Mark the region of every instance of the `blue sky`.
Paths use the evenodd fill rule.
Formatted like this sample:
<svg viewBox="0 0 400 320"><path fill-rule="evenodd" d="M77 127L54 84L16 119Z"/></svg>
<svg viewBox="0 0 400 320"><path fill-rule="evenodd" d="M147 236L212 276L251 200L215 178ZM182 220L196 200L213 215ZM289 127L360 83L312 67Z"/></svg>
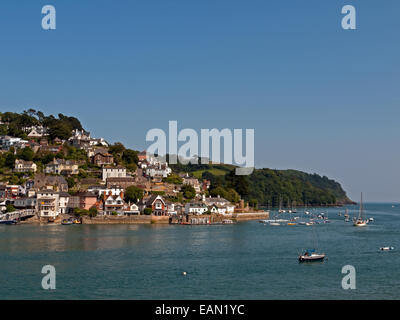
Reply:
<svg viewBox="0 0 400 320"><path fill-rule="evenodd" d="M257 167L290 168L319 173L338 180L356 201L362 190L369 201L400 201L399 101L400 3L394 0L387 0L383 3L376 0L323 1L265 0L239 1L229 0L69 1L2 0L0 4L0 111L20 111L32 107L52 114L62 113L79 117L86 128L96 136L103 136L111 142L120 141L131 148L142 149L146 147L145 134L151 128L167 129L169 120L178 120L178 128L255 128L255 155ZM57 12L57 29L52 31L41 30L41 7L47 4L55 5ZM357 12L357 30L342 30L341 25L341 8L347 4L355 5Z"/></svg>

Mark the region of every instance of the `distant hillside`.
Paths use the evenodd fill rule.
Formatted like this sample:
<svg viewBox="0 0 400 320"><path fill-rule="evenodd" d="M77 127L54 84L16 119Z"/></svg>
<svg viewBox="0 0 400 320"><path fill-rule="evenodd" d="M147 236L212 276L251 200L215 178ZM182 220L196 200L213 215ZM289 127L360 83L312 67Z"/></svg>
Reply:
<svg viewBox="0 0 400 320"><path fill-rule="evenodd" d="M175 172L189 172L197 178L211 180L211 191L217 189L225 188L226 191L231 188L237 191L242 198L253 203L257 203L258 206L278 206L281 198L284 206L289 203L295 202L297 206L301 206L305 204L314 206L319 205L326 205L345 204L352 203L339 183L325 176L323 177L317 174L311 174L294 170L285 170L257 169L249 176L235 176L233 171L236 166L222 164L216 165L183 165L179 164L171 166Z"/></svg>
<svg viewBox="0 0 400 320"><path fill-rule="evenodd" d="M293 170L256 169L249 177L249 199L256 199L260 205L265 205L278 206L281 198L284 206L288 204L286 203L295 201L297 205L321 205L344 204L352 203L339 183L325 176L323 177L317 174L311 174L299 171Z"/></svg>

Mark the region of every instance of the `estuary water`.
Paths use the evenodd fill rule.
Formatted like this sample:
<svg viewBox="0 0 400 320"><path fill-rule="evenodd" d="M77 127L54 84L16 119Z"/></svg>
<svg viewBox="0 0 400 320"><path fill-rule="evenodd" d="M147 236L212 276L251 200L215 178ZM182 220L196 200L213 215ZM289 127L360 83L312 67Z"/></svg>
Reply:
<svg viewBox="0 0 400 320"><path fill-rule="evenodd" d="M296 225L269 226L255 221L242 222L232 225L194 226L164 225L50 225L42 226L32 225L0 226L0 299L396 299L400 298L400 205L366 203L367 216L376 219L365 228L357 228L343 220L344 208L319 208L310 210L316 212L328 212L331 223L312 226ZM299 264L297 258L301 250L317 246L329 259L321 263ZM45 290L41 288L42 277L41 270L44 265L53 265L56 270L56 290ZM343 290L341 283L344 276L341 272L344 265L353 265L356 270L356 290ZM387 252L379 251L380 246L394 246L395 250ZM349 207L350 216L356 213L358 207ZM303 217L303 210L299 209L295 216Z"/></svg>

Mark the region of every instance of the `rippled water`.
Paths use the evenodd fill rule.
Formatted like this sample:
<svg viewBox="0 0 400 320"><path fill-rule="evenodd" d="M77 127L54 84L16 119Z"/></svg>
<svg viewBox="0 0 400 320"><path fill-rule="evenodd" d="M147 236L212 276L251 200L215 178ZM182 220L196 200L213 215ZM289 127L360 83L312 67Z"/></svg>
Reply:
<svg viewBox="0 0 400 320"><path fill-rule="evenodd" d="M333 223L310 226L269 226L253 221L221 226L112 225L35 226L31 225L0 226L0 299L7 299L389 299L400 298L400 206L389 204L366 204L367 214L375 218L375 222L364 228L355 228L337 215L345 209L329 209L329 218ZM314 246L316 238L321 251L327 254L328 260L322 263L298 264L297 257L302 249ZM49 264L55 266L57 274L56 283L57 289L51 292L41 289L42 267ZM341 268L348 264L353 265L357 270L356 290L343 290L341 286ZM396 250L389 252L379 252L380 246L394 246ZM354 213L357 207L351 207L350 214ZM316 212L327 211L318 208ZM187 276L182 275L183 270L187 272Z"/></svg>

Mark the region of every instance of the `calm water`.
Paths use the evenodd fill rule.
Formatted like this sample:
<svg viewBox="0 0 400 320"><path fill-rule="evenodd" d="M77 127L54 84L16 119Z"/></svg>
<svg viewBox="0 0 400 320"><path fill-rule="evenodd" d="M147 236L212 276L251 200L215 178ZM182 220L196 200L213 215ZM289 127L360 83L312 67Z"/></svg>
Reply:
<svg viewBox="0 0 400 320"><path fill-rule="evenodd" d="M174 226L140 225L102 226L98 225L56 226L32 226L28 225L0 226L0 299L7 299L389 299L400 298L400 206L389 204L366 204L367 214L376 220L366 228L355 228L337 215L342 209L328 209L329 218L333 223L314 226L266 226L255 221L222 226ZM314 264L299 264L296 258L302 249L313 246L317 237L319 247L328 255L328 261ZM48 264L54 265L57 272L57 289L51 292L41 289L41 267ZM357 289L344 291L341 287L341 267L348 264L354 265L357 271ZM379 247L387 245L394 246L396 250L389 252L380 252ZM183 270L189 273L186 277L182 275ZM355 206L348 213L353 214Z"/></svg>

